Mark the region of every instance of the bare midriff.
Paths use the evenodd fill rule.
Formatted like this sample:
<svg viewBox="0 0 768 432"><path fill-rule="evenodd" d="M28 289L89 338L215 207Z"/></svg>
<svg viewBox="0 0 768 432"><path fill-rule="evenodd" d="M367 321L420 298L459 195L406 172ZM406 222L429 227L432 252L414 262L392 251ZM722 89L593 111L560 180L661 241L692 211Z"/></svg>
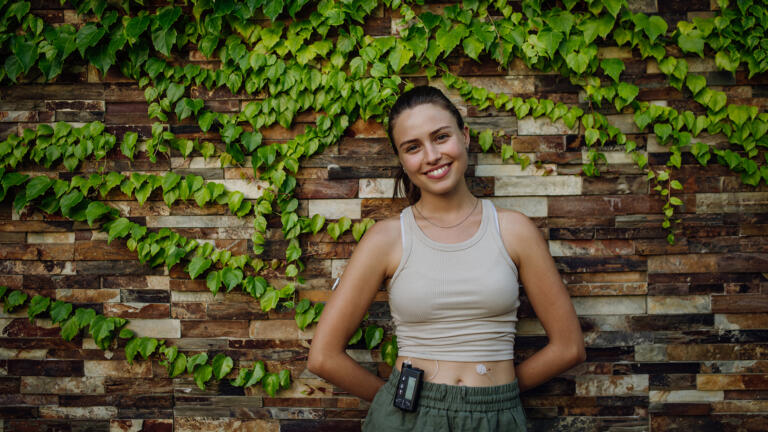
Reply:
<svg viewBox="0 0 768 432"><path fill-rule="evenodd" d="M402 370L402 363L407 360L414 367L424 370L424 381L440 384L472 386L478 387L504 385L512 382L516 379L514 362L513 360L465 362L461 361L451 361L423 359L403 356L397 358L396 365L397 370Z"/></svg>

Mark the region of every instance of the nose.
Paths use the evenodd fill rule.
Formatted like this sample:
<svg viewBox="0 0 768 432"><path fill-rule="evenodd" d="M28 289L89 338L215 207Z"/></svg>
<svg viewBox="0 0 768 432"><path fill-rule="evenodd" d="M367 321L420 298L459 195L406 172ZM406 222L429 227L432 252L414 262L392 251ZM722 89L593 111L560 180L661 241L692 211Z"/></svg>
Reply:
<svg viewBox="0 0 768 432"><path fill-rule="evenodd" d="M441 155L437 147L434 143L427 143L424 149L424 154L426 159L428 163L437 163L440 159Z"/></svg>

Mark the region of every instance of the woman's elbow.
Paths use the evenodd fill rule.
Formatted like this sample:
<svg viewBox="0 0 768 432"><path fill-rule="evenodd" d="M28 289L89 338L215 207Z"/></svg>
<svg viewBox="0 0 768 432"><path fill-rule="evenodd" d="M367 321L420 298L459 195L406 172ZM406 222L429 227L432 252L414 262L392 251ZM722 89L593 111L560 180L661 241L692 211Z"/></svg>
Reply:
<svg viewBox="0 0 768 432"><path fill-rule="evenodd" d="M310 348L310 351L308 357L307 367L310 372L316 375L321 375L323 367L323 357L319 350Z"/></svg>
<svg viewBox="0 0 768 432"><path fill-rule="evenodd" d="M575 342L573 348L571 358L572 363L573 361L573 367L585 361L587 356L586 355L585 345L583 339L579 339L579 340Z"/></svg>

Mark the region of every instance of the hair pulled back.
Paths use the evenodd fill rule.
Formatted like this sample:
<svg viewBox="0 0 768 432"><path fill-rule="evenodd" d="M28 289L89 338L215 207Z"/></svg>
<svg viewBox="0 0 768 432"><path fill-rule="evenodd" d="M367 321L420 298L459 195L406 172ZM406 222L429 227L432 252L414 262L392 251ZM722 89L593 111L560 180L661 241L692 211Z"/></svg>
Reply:
<svg viewBox="0 0 768 432"><path fill-rule="evenodd" d="M434 104L444 109L453 116L460 131L464 128L464 120L457 108L439 89L426 85L424 86L417 86L408 91L401 94L393 105L389 112L387 129L387 133L394 152L397 156L398 150L393 135L394 123L403 112L409 109L426 104ZM395 189L393 198L399 194L406 197L411 205L416 203L421 198L421 192L419 188L413 184L401 166L399 166L395 176Z"/></svg>

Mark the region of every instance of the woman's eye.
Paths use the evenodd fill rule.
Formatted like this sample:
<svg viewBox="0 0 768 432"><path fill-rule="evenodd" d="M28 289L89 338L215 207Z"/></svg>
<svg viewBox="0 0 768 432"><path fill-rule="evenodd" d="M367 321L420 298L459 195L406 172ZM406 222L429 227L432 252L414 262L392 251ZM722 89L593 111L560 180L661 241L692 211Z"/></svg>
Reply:
<svg viewBox="0 0 768 432"><path fill-rule="evenodd" d="M436 139L439 141L443 141L449 137L449 135L447 134L441 134L436 137Z"/></svg>

